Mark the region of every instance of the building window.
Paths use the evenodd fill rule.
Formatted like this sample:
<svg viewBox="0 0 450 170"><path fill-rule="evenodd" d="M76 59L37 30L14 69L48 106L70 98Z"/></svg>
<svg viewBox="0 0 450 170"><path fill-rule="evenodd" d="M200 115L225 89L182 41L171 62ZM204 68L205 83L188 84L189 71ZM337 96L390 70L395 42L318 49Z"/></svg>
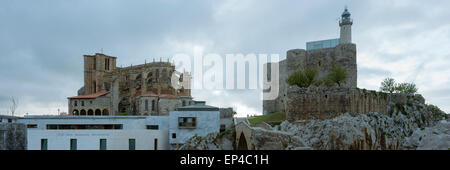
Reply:
<svg viewBox="0 0 450 170"><path fill-rule="evenodd" d="M109 115L109 111L106 109L104 109L102 113L104 115Z"/></svg>
<svg viewBox="0 0 450 170"><path fill-rule="evenodd" d="M109 70L110 63L109 62L110 60L106 58L105 59L105 70Z"/></svg>
<svg viewBox="0 0 450 170"><path fill-rule="evenodd" d="M196 118L194 117L179 117L178 120L178 124L179 128L196 128Z"/></svg>
<svg viewBox="0 0 450 170"><path fill-rule="evenodd" d="M77 139L70 139L70 150L77 150Z"/></svg>
<svg viewBox="0 0 450 170"><path fill-rule="evenodd" d="M145 111L148 111L148 100L145 100Z"/></svg>
<svg viewBox="0 0 450 170"><path fill-rule="evenodd" d="M129 139L129 150L135 150L135 148L136 140L134 139Z"/></svg>
<svg viewBox="0 0 450 170"><path fill-rule="evenodd" d="M12 119L8 119L8 123L12 123Z"/></svg>
<svg viewBox="0 0 450 170"><path fill-rule="evenodd" d="M97 116L101 116L102 114L100 109L96 109L95 112L96 117Z"/></svg>
<svg viewBox="0 0 450 170"><path fill-rule="evenodd" d="M48 139L41 139L41 150L48 150Z"/></svg>
<svg viewBox="0 0 450 170"><path fill-rule="evenodd" d="M74 106L78 106L78 102L76 101L74 101Z"/></svg>
<svg viewBox="0 0 450 170"><path fill-rule="evenodd" d="M186 101L183 100L182 102L182 106L186 106Z"/></svg>
<svg viewBox="0 0 450 170"><path fill-rule="evenodd" d="M37 124L29 124L28 123L27 128L37 128Z"/></svg>
<svg viewBox="0 0 450 170"><path fill-rule="evenodd" d="M81 106L85 106L84 101L81 101Z"/></svg>
<svg viewBox="0 0 450 170"><path fill-rule="evenodd" d="M172 133L172 138L176 139L174 138L176 138L176 133Z"/></svg>
<svg viewBox="0 0 450 170"><path fill-rule="evenodd" d="M88 115L93 116L94 115L94 111L91 109L88 110Z"/></svg>
<svg viewBox="0 0 450 170"><path fill-rule="evenodd" d="M152 111L155 111L155 100L152 100Z"/></svg>
<svg viewBox="0 0 450 170"><path fill-rule="evenodd" d="M107 150L107 140L105 139L100 139L100 148L98 149L103 150Z"/></svg>
<svg viewBox="0 0 450 170"><path fill-rule="evenodd" d="M86 111L84 109L80 111L80 115L86 115Z"/></svg>
<svg viewBox="0 0 450 170"><path fill-rule="evenodd" d="M3 120L2 117L1 119L0 117L0 124Z"/></svg>
<svg viewBox="0 0 450 170"><path fill-rule="evenodd" d="M158 130L159 128L159 126L157 125L147 125L147 129L154 130Z"/></svg>
<svg viewBox="0 0 450 170"><path fill-rule="evenodd" d="M224 132L226 129L226 125L222 124L221 126L220 124L220 132Z"/></svg>
<svg viewBox="0 0 450 170"><path fill-rule="evenodd" d="M100 130L118 130L123 129L123 125L121 124L47 124L47 130L87 130L91 129Z"/></svg>
<svg viewBox="0 0 450 170"><path fill-rule="evenodd" d="M154 140L154 150L157 150L158 146L158 139L156 137Z"/></svg>

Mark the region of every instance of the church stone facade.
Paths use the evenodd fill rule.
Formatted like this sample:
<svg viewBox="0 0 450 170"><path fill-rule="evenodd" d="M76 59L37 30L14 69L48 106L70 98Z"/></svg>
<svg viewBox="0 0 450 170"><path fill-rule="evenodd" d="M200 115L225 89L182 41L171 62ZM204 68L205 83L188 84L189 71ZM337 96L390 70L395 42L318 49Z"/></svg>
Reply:
<svg viewBox="0 0 450 170"><path fill-rule="evenodd" d="M190 84L191 79L189 73L186 72L179 75L174 74L176 68L172 63L163 61L147 63L139 65L126 67L117 67L116 64L117 57L97 53L94 55L84 55L84 86L78 90L78 96L69 97L69 112L72 115L150 115L157 116L168 115L170 111L174 110L175 108L194 104L190 89L175 89L172 85L172 76L175 75L178 82L185 82Z"/></svg>

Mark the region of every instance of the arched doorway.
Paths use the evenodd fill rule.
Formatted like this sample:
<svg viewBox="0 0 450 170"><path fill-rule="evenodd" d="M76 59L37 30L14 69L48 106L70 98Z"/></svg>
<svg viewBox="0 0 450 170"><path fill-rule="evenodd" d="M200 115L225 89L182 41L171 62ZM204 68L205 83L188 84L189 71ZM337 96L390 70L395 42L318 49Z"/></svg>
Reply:
<svg viewBox="0 0 450 170"><path fill-rule="evenodd" d="M73 109L72 115L77 115L75 116L79 115L79 111L75 109L74 111Z"/></svg>
<svg viewBox="0 0 450 170"><path fill-rule="evenodd" d="M101 110L100 109L96 109L95 112L96 117L97 116L101 116L102 114L101 115Z"/></svg>
<svg viewBox="0 0 450 170"><path fill-rule="evenodd" d="M91 115L89 116L94 115L94 111L91 109L88 110L88 115Z"/></svg>
<svg viewBox="0 0 450 170"><path fill-rule="evenodd" d="M84 109L80 111L80 115L85 116L86 115L86 111Z"/></svg>
<svg viewBox="0 0 450 170"><path fill-rule="evenodd" d="M248 150L247 142L245 136L243 132L242 132L239 139L237 150Z"/></svg>
<svg viewBox="0 0 450 170"><path fill-rule="evenodd" d="M103 115L109 115L109 111L106 109L103 110Z"/></svg>

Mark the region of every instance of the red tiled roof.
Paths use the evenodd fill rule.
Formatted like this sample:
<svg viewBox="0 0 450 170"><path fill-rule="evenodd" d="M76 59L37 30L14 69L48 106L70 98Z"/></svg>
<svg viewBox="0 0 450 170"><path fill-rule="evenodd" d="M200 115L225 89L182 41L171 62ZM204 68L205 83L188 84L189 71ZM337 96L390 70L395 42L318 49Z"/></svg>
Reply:
<svg viewBox="0 0 450 170"><path fill-rule="evenodd" d="M172 95L173 94L171 90L163 90L162 89L161 94Z"/></svg>
<svg viewBox="0 0 450 170"><path fill-rule="evenodd" d="M178 93L178 96L191 96L186 93Z"/></svg>
<svg viewBox="0 0 450 170"><path fill-rule="evenodd" d="M78 96L68 97L68 99L92 99L100 97L105 95L111 92L108 91L106 92L99 92L92 94Z"/></svg>
<svg viewBox="0 0 450 170"><path fill-rule="evenodd" d="M171 99L178 99L181 97L173 95L169 95L167 96L160 96L160 98Z"/></svg>

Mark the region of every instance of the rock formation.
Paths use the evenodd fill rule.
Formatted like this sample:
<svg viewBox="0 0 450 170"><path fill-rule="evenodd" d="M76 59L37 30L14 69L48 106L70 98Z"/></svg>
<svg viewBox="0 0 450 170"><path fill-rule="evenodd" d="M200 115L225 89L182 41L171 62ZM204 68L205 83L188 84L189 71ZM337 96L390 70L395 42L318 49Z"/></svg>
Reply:
<svg viewBox="0 0 450 170"><path fill-rule="evenodd" d="M292 133L305 141L307 145L315 149L324 150L386 150L391 149L395 150L404 149L421 149L421 147L429 149L441 149L450 148L448 137L448 123L439 121L447 118L446 114L432 105L426 105L424 99L419 97L409 98L403 102L390 102L388 105L388 114L384 114L373 112L366 114L361 114L353 116L349 114L344 114L331 119L321 120L317 119L313 120L308 120L302 123L290 123L287 121L283 122L278 128L283 131ZM446 139L439 148L427 147L431 144L441 139ZM436 133L440 135L435 136L431 136L433 131L429 129L439 129ZM423 138L421 143L419 139L422 134L427 134L427 139ZM436 126L436 128L425 128ZM421 129L426 129L422 133Z"/></svg>

